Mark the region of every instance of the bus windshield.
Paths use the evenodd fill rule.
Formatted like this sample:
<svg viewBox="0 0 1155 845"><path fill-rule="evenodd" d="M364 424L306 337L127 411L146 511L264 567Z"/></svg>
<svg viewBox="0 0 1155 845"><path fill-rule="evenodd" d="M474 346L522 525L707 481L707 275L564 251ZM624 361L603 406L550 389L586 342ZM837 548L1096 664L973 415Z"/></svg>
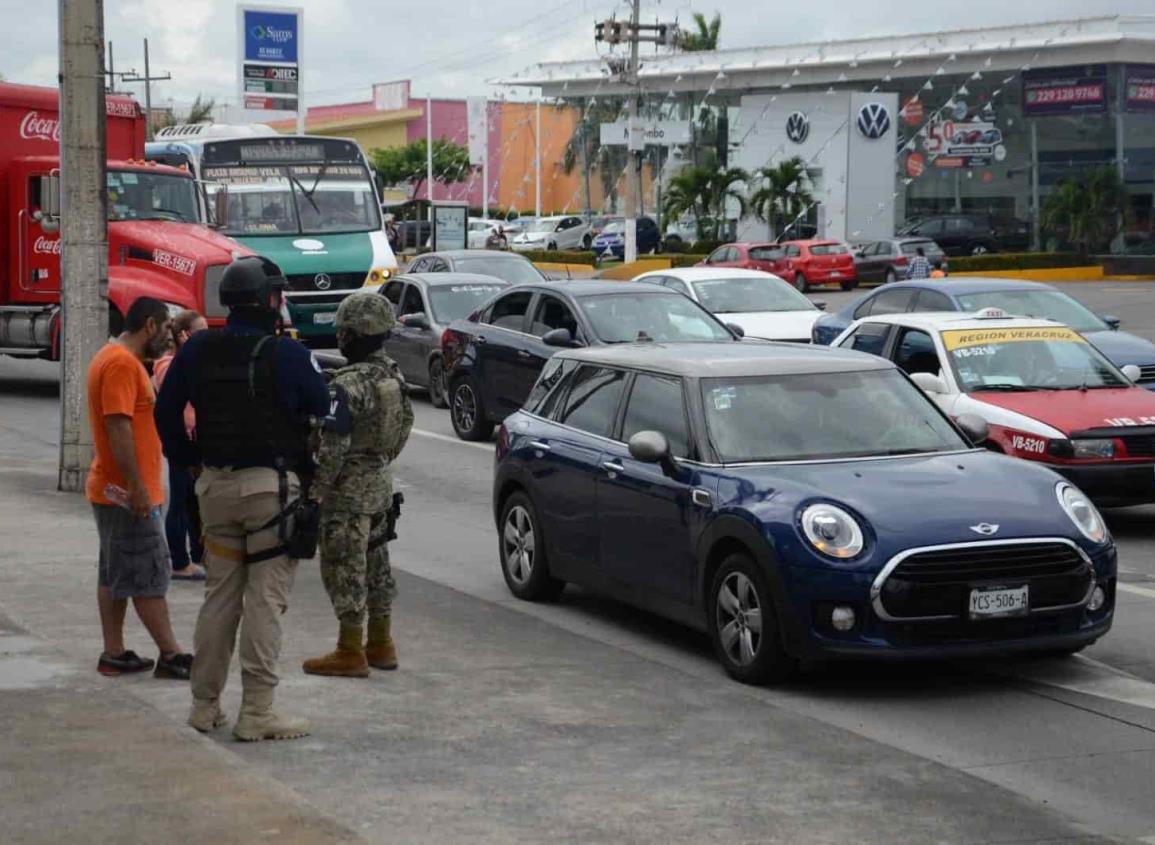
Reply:
<svg viewBox="0 0 1155 845"><path fill-rule="evenodd" d="M265 235L347 233L379 230L381 225L374 187L367 170L363 166L346 164L304 164L300 165L247 165L205 168L205 179L228 186L229 195L229 218L225 233L236 235Z"/></svg>
<svg viewBox="0 0 1155 845"><path fill-rule="evenodd" d="M107 170L106 180L108 199L108 220L113 221L142 220L161 220L192 223L200 222L198 198L195 183L190 177L135 170Z"/></svg>

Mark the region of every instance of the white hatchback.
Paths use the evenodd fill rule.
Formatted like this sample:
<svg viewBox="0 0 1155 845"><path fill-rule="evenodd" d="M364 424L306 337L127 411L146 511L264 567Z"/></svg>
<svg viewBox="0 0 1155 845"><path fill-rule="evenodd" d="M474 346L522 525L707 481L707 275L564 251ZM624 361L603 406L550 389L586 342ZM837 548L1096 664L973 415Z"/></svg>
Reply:
<svg viewBox="0 0 1155 845"><path fill-rule="evenodd" d="M535 221L523 232L514 237L511 243L512 248L519 251L542 250L588 249L593 240L588 224L579 216L554 216L541 218Z"/></svg>
<svg viewBox="0 0 1155 845"><path fill-rule="evenodd" d="M746 337L804 343L810 343L812 326L822 314L822 304L816 304L776 275L760 271L723 267L696 267L654 271L640 275L633 280L663 285L684 294L697 302L724 322L741 328Z"/></svg>

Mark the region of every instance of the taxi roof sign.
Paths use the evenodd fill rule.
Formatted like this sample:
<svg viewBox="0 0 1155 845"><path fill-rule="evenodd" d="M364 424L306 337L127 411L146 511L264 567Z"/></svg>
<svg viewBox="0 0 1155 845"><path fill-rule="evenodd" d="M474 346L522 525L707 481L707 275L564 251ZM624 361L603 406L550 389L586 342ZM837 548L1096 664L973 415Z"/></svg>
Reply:
<svg viewBox="0 0 1155 845"><path fill-rule="evenodd" d="M1012 315L1000 308L994 307L988 307L977 312L976 319L1009 319Z"/></svg>

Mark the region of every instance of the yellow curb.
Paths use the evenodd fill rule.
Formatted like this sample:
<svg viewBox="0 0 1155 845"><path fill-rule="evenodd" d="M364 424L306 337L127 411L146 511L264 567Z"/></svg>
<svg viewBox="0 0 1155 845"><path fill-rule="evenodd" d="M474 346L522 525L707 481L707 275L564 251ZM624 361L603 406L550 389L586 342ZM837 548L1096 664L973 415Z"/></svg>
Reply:
<svg viewBox="0 0 1155 845"><path fill-rule="evenodd" d="M539 270L555 272L589 272L595 269L592 265L584 264L557 262L532 262Z"/></svg>
<svg viewBox="0 0 1155 845"><path fill-rule="evenodd" d="M1113 282L1155 282L1155 276L1149 275L1105 275L1102 281Z"/></svg>
<svg viewBox="0 0 1155 845"><path fill-rule="evenodd" d="M642 273L663 269L669 269L673 263L668 259L643 259L608 269L597 275L599 279L624 281L629 280Z"/></svg>
<svg viewBox="0 0 1155 845"><path fill-rule="evenodd" d="M1018 279L1046 282L1074 282L1103 281L1104 273L1102 266L1092 266L1061 268L1017 270L975 271L960 270L952 275L974 277Z"/></svg>

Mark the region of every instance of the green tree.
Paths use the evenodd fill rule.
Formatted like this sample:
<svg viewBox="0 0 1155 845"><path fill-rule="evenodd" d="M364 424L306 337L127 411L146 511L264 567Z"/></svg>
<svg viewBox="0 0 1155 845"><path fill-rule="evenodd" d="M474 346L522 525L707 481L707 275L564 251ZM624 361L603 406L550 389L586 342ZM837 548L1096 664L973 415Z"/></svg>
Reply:
<svg viewBox="0 0 1155 845"><path fill-rule="evenodd" d="M597 170L603 189L603 196L608 204L612 205L617 195L618 180L628 161L626 145L600 145L600 123L612 123L619 117L622 107L621 101L608 99L597 101L591 106L583 100L572 100L564 103L559 107L580 109L581 117L575 126L563 154L562 169L569 176L580 166L583 171L584 208L590 209L592 204L590 183L591 173Z"/></svg>
<svg viewBox="0 0 1155 845"><path fill-rule="evenodd" d="M720 29L722 21L720 13L715 13L712 19L708 21L702 13L694 13L693 18L697 31L684 31L678 41L678 47L684 51L689 52L712 51L718 49Z"/></svg>
<svg viewBox="0 0 1155 845"><path fill-rule="evenodd" d="M166 112L157 122L157 128L163 128L169 126L204 123L211 122L215 104L215 98L204 98L201 94L197 94L187 113L178 116L175 111Z"/></svg>
<svg viewBox="0 0 1155 845"><path fill-rule="evenodd" d="M1062 180L1045 200L1040 221L1041 227L1059 243L1070 246L1082 253L1089 254L1106 252L1121 231L1129 213L1128 193L1116 166L1108 165L1088 170L1078 176Z"/></svg>
<svg viewBox="0 0 1155 845"><path fill-rule="evenodd" d="M427 177L427 143L424 138L403 146L383 149L374 149L370 152L375 167L385 185L396 185L407 183L411 186L411 198L415 197ZM433 179L446 185L465 181L472 169L467 148L443 138L432 141Z"/></svg>
<svg viewBox="0 0 1155 845"><path fill-rule="evenodd" d="M699 240L720 240L728 200L737 201L741 215L746 214L747 204L745 193L736 186L749 180L749 174L740 168L720 168L713 156L708 156L705 164L686 166L669 180L663 200L663 225L689 212L694 218Z"/></svg>
<svg viewBox="0 0 1155 845"><path fill-rule="evenodd" d="M770 224L772 235L777 236L807 213L815 201L809 190L810 178L804 159L796 156L771 167L760 168L755 175L762 180L762 184L750 197L750 207L757 218Z"/></svg>

